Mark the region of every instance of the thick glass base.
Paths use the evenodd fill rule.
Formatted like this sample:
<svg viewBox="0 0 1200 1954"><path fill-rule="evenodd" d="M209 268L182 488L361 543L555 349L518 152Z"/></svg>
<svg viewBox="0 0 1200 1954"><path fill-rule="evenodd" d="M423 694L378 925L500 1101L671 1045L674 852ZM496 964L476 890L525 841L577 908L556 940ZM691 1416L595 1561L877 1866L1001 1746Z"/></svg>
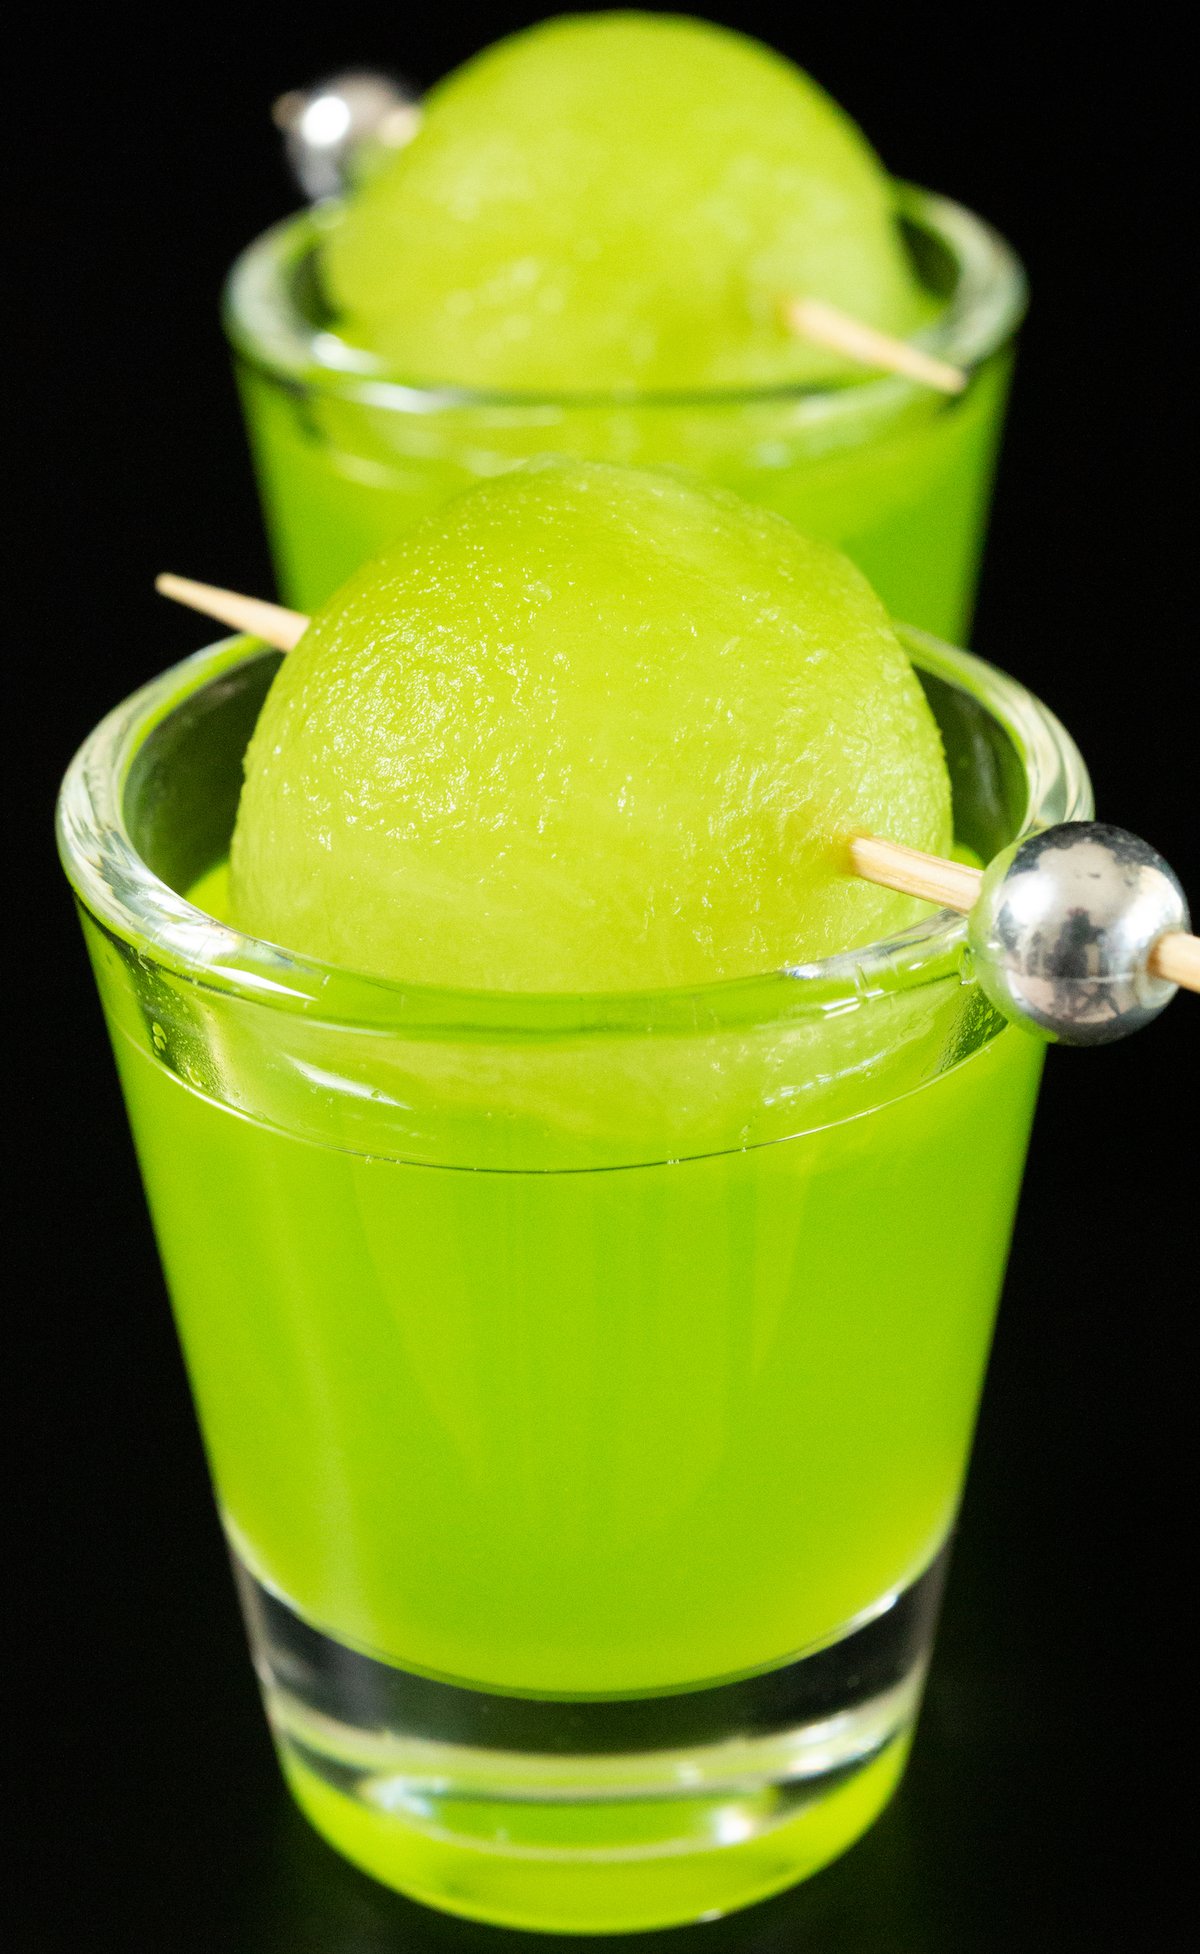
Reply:
<svg viewBox="0 0 1200 1954"><path fill-rule="evenodd" d="M386 1810L339 1791L301 1759L285 1738L280 1744L282 1766L298 1805L317 1830L353 1864L387 1885L432 1907L480 1921L534 1931L589 1934L645 1930L710 1919L765 1899L814 1873L853 1844L881 1812L901 1777L912 1733L906 1729L848 1777L833 1785L772 1787L759 1793L600 1804L517 1806L509 1802L413 1797Z"/></svg>
<svg viewBox="0 0 1200 1954"><path fill-rule="evenodd" d="M315 1629L238 1564L237 1571L255 1658L286 1777L302 1810L334 1848L386 1885L442 1910L516 1928L579 1933L651 1929L719 1915L770 1895L818 1870L854 1842L880 1812L903 1773L942 1585L942 1556L923 1576L834 1643L767 1674L674 1694L575 1701L494 1694L417 1676L353 1650Z"/></svg>

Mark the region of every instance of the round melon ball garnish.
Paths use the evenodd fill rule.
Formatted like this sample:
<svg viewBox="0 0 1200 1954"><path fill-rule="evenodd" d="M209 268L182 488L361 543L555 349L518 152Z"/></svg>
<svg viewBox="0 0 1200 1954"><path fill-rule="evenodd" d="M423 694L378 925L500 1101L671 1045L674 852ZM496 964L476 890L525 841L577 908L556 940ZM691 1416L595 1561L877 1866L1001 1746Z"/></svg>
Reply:
<svg viewBox="0 0 1200 1954"><path fill-rule="evenodd" d="M949 783L937 728L915 674L870 586L842 554L726 492L654 472L548 458L477 485L424 520L332 597L279 669L250 745L231 858L233 921L248 932L328 962L422 985L533 992L637 991L743 977L830 954L908 926L923 908L847 873L844 841L851 831L878 831L922 849L944 851L951 839Z"/></svg>
<svg viewBox="0 0 1200 1954"><path fill-rule="evenodd" d="M755 387L824 378L845 363L789 334L781 309L788 296L816 296L887 332L906 337L930 314L930 304L910 267L896 218L892 182L854 122L794 63L736 32L682 16L617 12L555 19L501 41L468 62L429 93L418 134L353 195L323 246L323 279L343 336L376 354L399 379L504 391L577 393Z"/></svg>

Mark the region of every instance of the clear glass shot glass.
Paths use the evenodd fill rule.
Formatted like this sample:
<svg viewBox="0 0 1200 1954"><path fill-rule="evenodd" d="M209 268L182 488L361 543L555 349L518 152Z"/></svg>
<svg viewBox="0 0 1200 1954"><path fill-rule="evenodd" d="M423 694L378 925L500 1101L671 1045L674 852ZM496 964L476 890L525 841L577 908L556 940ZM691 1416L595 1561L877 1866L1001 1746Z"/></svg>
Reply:
<svg viewBox="0 0 1200 1954"><path fill-rule="evenodd" d="M266 1704L286 1779L311 1822L345 1855L386 1883L447 1911L519 1927L596 1932L664 1926L740 1907L807 1875L849 1845L881 1810L901 1775L918 1709L1040 1074L1041 1045L997 1018L972 979L962 919L944 912L887 941L743 982L643 995L539 996L416 989L325 966L241 934L224 920L223 874L246 744L279 655L235 638L170 669L105 718L75 758L63 786L58 829L107 1017ZM906 632L950 755L958 839L985 859L1018 834L1092 812L1083 762L1060 724L1016 683L966 654Z"/></svg>
<svg viewBox="0 0 1200 1954"><path fill-rule="evenodd" d="M940 308L916 343L968 372L966 391L950 398L901 377L848 378L843 383L693 394L510 396L409 384L339 335L320 291L320 251L329 209L304 210L262 236L236 261L224 305L263 505L284 597L305 611L317 607L359 564L460 489L542 452L648 466L677 465L783 514L804 530L837 543L857 561L896 616L956 641L966 635L1011 367L1012 342L1027 302L1024 275L1011 249L981 220L948 199L899 185L901 219L915 267Z"/></svg>

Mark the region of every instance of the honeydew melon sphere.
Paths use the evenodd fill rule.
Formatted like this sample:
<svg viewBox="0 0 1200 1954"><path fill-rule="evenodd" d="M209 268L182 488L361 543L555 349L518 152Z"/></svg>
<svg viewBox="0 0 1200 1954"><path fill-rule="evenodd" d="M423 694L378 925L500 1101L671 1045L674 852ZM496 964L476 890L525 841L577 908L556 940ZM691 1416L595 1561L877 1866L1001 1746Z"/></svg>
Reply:
<svg viewBox="0 0 1200 1954"><path fill-rule="evenodd" d="M929 305L910 268L896 221L891 180L857 127L808 76L779 54L735 32L681 16L621 12L554 19L487 48L430 92L416 137L365 183L328 235L323 258L325 286L344 336L375 353L398 377L505 391L578 392L759 386L824 377L845 363L789 334L780 307L788 295L813 294L888 332L907 336L929 315Z"/></svg>
<svg viewBox="0 0 1200 1954"><path fill-rule="evenodd" d="M329 962L424 985L544 992L632 991L742 977L857 945L915 921L914 904L846 873L845 837L854 830L880 831L922 849L944 850L950 840L950 790L938 732L916 676L869 584L841 553L726 492L652 471L546 458L498 476L446 504L357 574L319 612L276 676L249 748L230 865L234 921L249 932Z"/></svg>

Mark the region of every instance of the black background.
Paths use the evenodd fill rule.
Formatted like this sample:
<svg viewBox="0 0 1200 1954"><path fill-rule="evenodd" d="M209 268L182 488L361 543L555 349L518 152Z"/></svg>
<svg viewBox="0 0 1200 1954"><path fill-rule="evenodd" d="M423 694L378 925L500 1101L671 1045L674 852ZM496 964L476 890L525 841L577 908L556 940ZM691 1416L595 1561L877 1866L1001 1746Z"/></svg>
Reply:
<svg viewBox="0 0 1200 1954"><path fill-rule="evenodd" d="M8 184L12 403L30 434L14 483L7 689L20 694L6 741L10 815L32 820L11 851L9 1129L16 1137L27 1274L8 1316L16 1379L16 1773L33 1846L18 1883L21 1951L114 1947L136 1954L385 1954L559 1946L459 1925L392 1898L341 1865L291 1812L279 1787L257 1705L97 1006L49 838L53 792L70 752L104 709L205 635L149 591L161 566L267 593L270 576L215 308L223 274L241 244L295 202L266 110L275 93L356 61L395 67L423 86L488 38L537 16L526 10L350 4L315 9L272 4L24 15L7 120L19 138ZM1196 1298L1190 1142L1200 1001L1180 1000L1149 1033L1105 1053L1051 1055L927 1709L906 1788L873 1834L811 1885L732 1921L677 1933L662 1944L720 1954L991 1954L991 1950L1182 1949L1194 1885L1194 1628L1181 1594L1195 1536L1189 1324ZM1195 815L1195 514L1186 417L1194 405L1192 71L1153 7L1102 26L1100 10L823 6L774 16L753 6L715 16L777 41L861 119L894 172L949 192L990 217L1022 250L1033 287L974 643L1060 710L1090 760L1102 814L1151 838L1200 894Z"/></svg>

